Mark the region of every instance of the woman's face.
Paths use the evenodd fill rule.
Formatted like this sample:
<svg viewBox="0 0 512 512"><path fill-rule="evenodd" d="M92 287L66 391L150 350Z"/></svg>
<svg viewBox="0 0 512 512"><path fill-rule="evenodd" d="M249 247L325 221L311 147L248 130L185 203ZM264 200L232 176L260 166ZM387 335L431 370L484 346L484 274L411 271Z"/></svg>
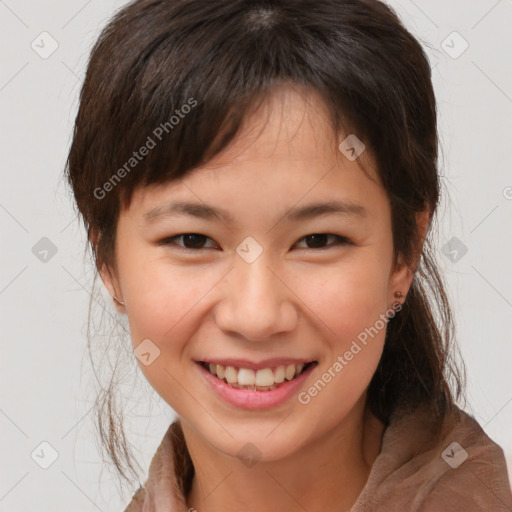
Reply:
<svg viewBox="0 0 512 512"><path fill-rule="evenodd" d="M129 208L120 214L116 243L116 280L101 274L108 289L125 303L134 348L142 371L152 386L204 443L235 457L248 441L257 447L260 456L271 461L291 454L338 428L363 397L381 356L385 335L385 315L393 303L396 289L405 297L413 276L406 267L394 270L390 207L384 188L366 176L357 163L343 154L328 122L329 112L314 94L305 99L288 89L275 93L266 106L248 119L246 128L227 150L183 179L164 186L148 187L137 191ZM235 388L239 383L264 386L256 390ZM211 363L217 377L204 368ZM302 363L306 367L300 375L294 376ZM338 209L319 206L328 203ZM224 382L229 377L236 386Z"/></svg>

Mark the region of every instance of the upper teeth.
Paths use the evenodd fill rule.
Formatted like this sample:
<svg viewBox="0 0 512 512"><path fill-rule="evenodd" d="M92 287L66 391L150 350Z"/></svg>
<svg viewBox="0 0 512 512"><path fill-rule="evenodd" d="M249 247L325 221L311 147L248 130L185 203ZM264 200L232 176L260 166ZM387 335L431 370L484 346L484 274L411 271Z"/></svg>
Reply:
<svg viewBox="0 0 512 512"><path fill-rule="evenodd" d="M231 366L226 367L222 365L209 363L209 369L212 374L232 385L263 387L270 387L283 382L285 380L291 380L301 372L304 367L303 363L276 366L276 368L268 368L260 369L256 371L252 369L242 368L238 368Z"/></svg>

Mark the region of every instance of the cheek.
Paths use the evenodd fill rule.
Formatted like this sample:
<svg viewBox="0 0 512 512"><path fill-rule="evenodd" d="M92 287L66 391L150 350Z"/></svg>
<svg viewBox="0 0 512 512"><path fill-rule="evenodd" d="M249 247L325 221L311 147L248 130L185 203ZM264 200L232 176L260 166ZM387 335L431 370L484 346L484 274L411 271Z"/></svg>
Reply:
<svg viewBox="0 0 512 512"><path fill-rule="evenodd" d="M351 261L343 262L334 267L323 269L319 268L318 272L308 273L307 279L297 276L297 295L302 298L308 307L323 324L327 336L333 347L340 350L360 333L374 325L387 310L388 283L387 276L387 269L384 264L372 258L368 250L368 257L361 253Z"/></svg>
<svg viewBox="0 0 512 512"><path fill-rule="evenodd" d="M326 420L325 411L329 411L328 422L332 427L346 415L365 391L377 367L382 354L387 324L384 315L387 309L387 269L384 261L374 257L368 252L366 256L360 251L357 259L338 266L336 270L331 269L325 277L317 280L317 286L313 287L308 303L328 328L323 329L328 347L317 373L316 378L297 398L312 425Z"/></svg>
<svg viewBox="0 0 512 512"><path fill-rule="evenodd" d="M142 263L134 258L125 267L123 290L129 303L128 312L129 329L134 352L139 361L139 366L148 381L161 397L177 411L186 411L191 396L183 392L181 383L185 382L193 365L190 340L194 338L203 320L203 314L207 309L209 294L226 272L222 269L201 269L196 266L186 266L172 265L163 260ZM146 346L158 356L148 365L136 354L146 352Z"/></svg>
<svg viewBox="0 0 512 512"><path fill-rule="evenodd" d="M179 382L184 382L190 369L189 340L194 336L199 324L194 321L202 305L201 299L210 288L219 280L212 276L198 279L198 268L173 266L165 262L157 261L141 263L134 260L130 273L125 273L124 288L128 304L128 317L131 340L135 354L139 361L139 367L147 380L161 397L176 410L186 409L188 395L184 395ZM153 353L158 355L147 366L138 355L147 345L153 358Z"/></svg>
<svg viewBox="0 0 512 512"><path fill-rule="evenodd" d="M366 390L374 374L380 360L384 345L387 322L385 317L387 292L385 274L379 268L366 266L359 271L347 274L341 272L331 277L312 298L315 304L314 308L323 323L330 329L324 329L327 350L322 355L316 378L302 392L297 398L303 413L307 417L312 429L320 432L337 424L347 415Z"/></svg>
<svg viewBox="0 0 512 512"><path fill-rule="evenodd" d="M194 308L200 307L200 301L207 291L213 287L215 282L212 272L208 272L203 276L199 277L202 271L192 266L176 266L162 260L149 261L135 257L125 265L125 273L123 277L123 289L129 303L128 308L128 316L134 345L140 337L154 339L157 344L163 343L171 339L179 340L183 338L183 329L187 327L187 316L193 313ZM176 336L175 332L180 332L180 336Z"/></svg>

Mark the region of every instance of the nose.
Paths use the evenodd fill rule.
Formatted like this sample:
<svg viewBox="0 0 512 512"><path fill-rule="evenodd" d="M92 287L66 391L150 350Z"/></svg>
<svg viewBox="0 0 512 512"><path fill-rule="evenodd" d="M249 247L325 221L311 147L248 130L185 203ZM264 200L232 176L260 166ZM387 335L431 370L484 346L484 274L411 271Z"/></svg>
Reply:
<svg viewBox="0 0 512 512"><path fill-rule="evenodd" d="M298 316L297 311L293 303L293 293L281 275L271 268L264 253L252 263L248 263L241 258L237 258L234 264L234 268L228 273L222 284L222 299L217 306L215 313L215 320L218 327L228 334L237 335L252 341L265 341L278 334L282 334L293 331L296 326Z"/></svg>

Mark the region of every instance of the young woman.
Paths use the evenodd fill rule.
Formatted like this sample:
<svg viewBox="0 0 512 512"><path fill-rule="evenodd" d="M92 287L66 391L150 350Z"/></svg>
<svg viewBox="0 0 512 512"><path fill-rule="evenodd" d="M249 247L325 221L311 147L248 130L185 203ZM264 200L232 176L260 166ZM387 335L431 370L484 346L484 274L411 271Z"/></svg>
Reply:
<svg viewBox="0 0 512 512"><path fill-rule="evenodd" d="M388 6L375 0L143 0L130 3L115 15L96 43L89 62L68 161L68 177L92 247L98 271L120 314L127 315L134 354L147 381L177 413L152 461L146 482L136 493L126 511L434 511L512 510L512 498L502 449L487 436L475 420L456 405L462 395L462 374L451 361L451 311L429 246L440 189L437 162L436 106L428 61L420 45ZM122 428L108 398L109 431L101 433L121 474L131 465Z"/></svg>

